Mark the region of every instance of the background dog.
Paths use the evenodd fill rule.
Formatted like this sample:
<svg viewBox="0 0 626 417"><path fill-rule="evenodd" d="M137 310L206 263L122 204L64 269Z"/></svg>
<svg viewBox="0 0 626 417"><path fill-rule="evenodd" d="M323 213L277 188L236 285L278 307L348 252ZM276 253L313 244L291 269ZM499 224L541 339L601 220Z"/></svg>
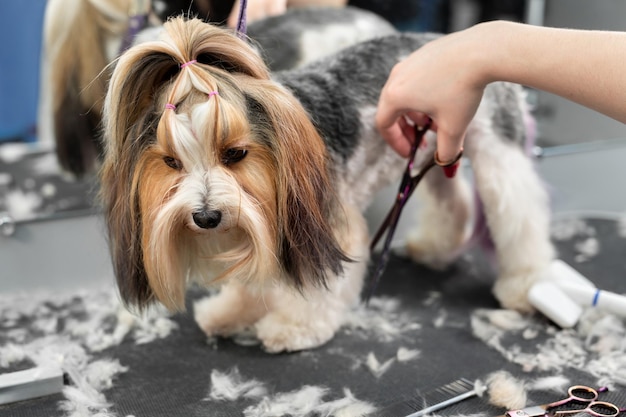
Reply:
<svg viewBox="0 0 626 417"><path fill-rule="evenodd" d="M393 65L436 35L399 34L364 42L303 68L271 75L256 51L229 32L194 20L175 19L165 24L161 41L135 46L120 58L111 79L105 106L105 156L102 172L102 193L115 271L123 301L141 307L158 300L171 309L184 308L186 286L192 281L221 285L220 293L196 305L196 320L207 334L227 336L251 327L269 352L312 348L328 341L340 326L347 310L359 300L368 261L368 232L362 213L378 189L400 178L405 164L379 136L373 124L378 95ZM520 86L499 83L490 85L467 135L466 147L496 251L500 275L493 290L503 306L528 312L527 290L554 255L549 237L547 195L520 144L524 142L526 107ZM461 176L448 180L439 169L428 173L420 191L424 208L417 235L410 243L412 257L446 263L464 241L471 210L471 194ZM433 153L432 136L428 147L419 154Z"/></svg>
<svg viewBox="0 0 626 417"><path fill-rule="evenodd" d="M222 23L228 15L218 1L198 0L50 0L47 4L45 15L40 99L38 123L40 141L54 146L60 166L66 171L80 177L94 172L102 152L98 138L101 130L102 108L112 62L131 44L150 40L157 36L163 22L172 16L182 14L200 17L206 21ZM248 34L255 40L271 67L275 69L292 68L365 39L395 32L391 24L373 13L351 7L341 8L313 8L293 9L281 16L249 23Z"/></svg>

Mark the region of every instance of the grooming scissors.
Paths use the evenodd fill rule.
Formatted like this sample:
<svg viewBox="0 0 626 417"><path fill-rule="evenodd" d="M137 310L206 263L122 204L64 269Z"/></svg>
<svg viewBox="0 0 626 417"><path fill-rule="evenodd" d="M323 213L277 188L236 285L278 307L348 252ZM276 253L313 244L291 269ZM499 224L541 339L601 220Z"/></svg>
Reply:
<svg viewBox="0 0 626 417"><path fill-rule="evenodd" d="M603 401L595 401L598 397L598 391L602 392L607 389L598 390L582 385L575 385L568 389L568 397L564 399L547 404L529 407L519 410L512 410L507 412L504 417L527 417L556 416L581 413L587 413L596 417L614 417L624 410L611 403ZM556 411L554 408L571 403L576 404L583 404L584 408L569 409Z"/></svg>
<svg viewBox="0 0 626 417"><path fill-rule="evenodd" d="M404 173L395 202L372 240L369 251L373 250L381 238L385 231L387 231L387 235L385 239L383 249L372 280L371 289L367 297L367 301L371 297L385 269L390 257L390 246L401 212L410 196L426 173L436 164L434 154L427 158L421 165L417 174L413 175L413 170L417 151L431 125L431 121L429 121L422 127L415 125L415 139L411 149L410 158Z"/></svg>

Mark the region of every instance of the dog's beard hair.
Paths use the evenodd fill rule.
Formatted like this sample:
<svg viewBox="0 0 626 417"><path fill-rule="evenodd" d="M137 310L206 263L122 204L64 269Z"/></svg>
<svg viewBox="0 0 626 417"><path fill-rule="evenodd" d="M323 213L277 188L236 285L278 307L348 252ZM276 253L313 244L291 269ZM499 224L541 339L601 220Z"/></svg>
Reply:
<svg viewBox="0 0 626 417"><path fill-rule="evenodd" d="M275 242L277 232L270 228L261 205L245 192L232 176L219 171L198 176L191 175L180 181L170 199L163 203L156 201L147 211L153 210L147 217L145 227L147 244L144 253L144 260L151 287L158 299L171 308L179 307L187 281L199 281L205 284L218 282L225 277L259 284L262 277L278 276ZM194 225L190 215L197 207L198 202L206 193L206 185L210 186L211 205L220 208L224 214L220 226L214 230L206 232L193 232ZM153 185L149 180L145 182L145 189L150 189Z"/></svg>

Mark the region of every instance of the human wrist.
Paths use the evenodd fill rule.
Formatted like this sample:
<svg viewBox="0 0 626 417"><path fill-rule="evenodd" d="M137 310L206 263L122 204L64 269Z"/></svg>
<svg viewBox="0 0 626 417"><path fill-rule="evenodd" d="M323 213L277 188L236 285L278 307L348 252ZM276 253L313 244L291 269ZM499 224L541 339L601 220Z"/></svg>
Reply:
<svg viewBox="0 0 626 417"><path fill-rule="evenodd" d="M516 60L515 42L518 35L518 31L522 29L522 25L513 22L505 21L492 21L478 24L469 29L472 44L472 49L470 57L470 64L475 75L473 82L478 88L484 88L487 84L498 81L510 81L511 73L510 75L511 68L516 66L512 62Z"/></svg>

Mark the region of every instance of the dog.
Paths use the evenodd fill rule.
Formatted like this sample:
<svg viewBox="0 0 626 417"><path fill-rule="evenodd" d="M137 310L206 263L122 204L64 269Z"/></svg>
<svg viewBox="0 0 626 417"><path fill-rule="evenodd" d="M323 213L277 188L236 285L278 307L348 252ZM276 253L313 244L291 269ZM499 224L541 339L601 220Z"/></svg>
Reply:
<svg viewBox="0 0 626 417"><path fill-rule="evenodd" d="M116 58L130 45L152 40L162 29L163 22L176 15L198 16L207 22L224 23L234 2L212 2L204 0L51 0L47 4L45 13L38 126L40 142L55 150L60 167L66 172L77 178L93 175L97 171L102 152L98 137L101 132L102 110L107 83ZM396 31L390 23L373 13L352 7L330 8L297 8L275 17L249 23L248 33L273 69L285 69L295 67L359 41Z"/></svg>
<svg viewBox="0 0 626 417"><path fill-rule="evenodd" d="M366 41L299 69L271 74L260 55L245 42L225 30L201 22L177 18L166 23L161 40L133 47L120 58L111 77L104 108L104 158L101 174L101 195L113 265L121 297L126 304L141 309L156 301L175 311L185 307L186 286L193 282L219 287L221 291L195 306L196 321L207 335L229 336L251 328L269 353L314 348L329 341L341 326L349 309L359 302L369 259L369 234L363 212L379 189L399 180L406 164L379 136L374 122L378 96L394 64L439 35L427 34L397 34ZM520 85L498 83L490 85L466 135L465 152L474 170L475 185L483 203L498 262L499 274L493 292L504 307L529 312L526 292L555 255L550 239L548 198L541 181L521 146L526 133L524 119L527 109ZM467 237L466 225L471 219L472 196L467 183L460 175L450 179L439 169L428 172L418 190L422 207L417 232L407 246L416 261L448 263ZM430 133L428 147L419 151L418 158L433 151L435 137Z"/></svg>

